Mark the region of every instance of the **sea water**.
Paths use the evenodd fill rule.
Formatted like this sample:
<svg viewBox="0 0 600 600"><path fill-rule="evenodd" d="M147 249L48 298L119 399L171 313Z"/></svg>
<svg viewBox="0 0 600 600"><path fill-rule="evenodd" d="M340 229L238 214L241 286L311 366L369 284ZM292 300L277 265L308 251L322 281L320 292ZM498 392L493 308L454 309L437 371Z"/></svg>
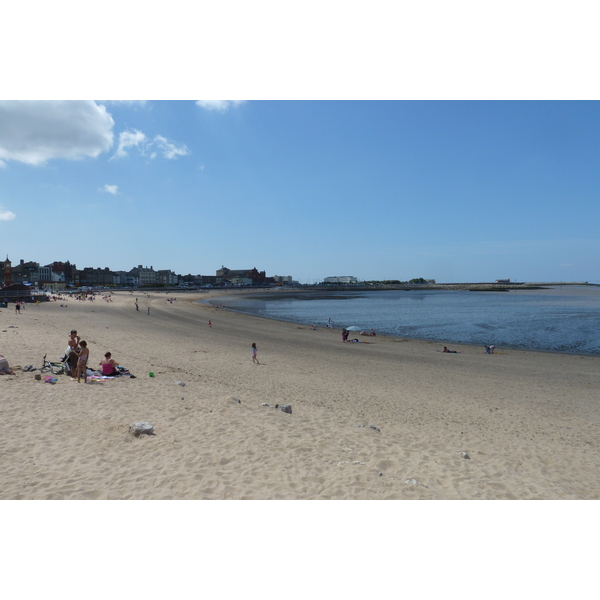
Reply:
<svg viewBox="0 0 600 600"><path fill-rule="evenodd" d="M330 318L336 328L355 326L366 331L374 328L378 334L434 341L516 348L565 353L600 355L600 286L558 286L553 288L534 290L511 290L507 292L480 292L436 290L341 292L318 292L255 294L245 297L225 295L214 302L233 310L275 319L325 327Z"/></svg>

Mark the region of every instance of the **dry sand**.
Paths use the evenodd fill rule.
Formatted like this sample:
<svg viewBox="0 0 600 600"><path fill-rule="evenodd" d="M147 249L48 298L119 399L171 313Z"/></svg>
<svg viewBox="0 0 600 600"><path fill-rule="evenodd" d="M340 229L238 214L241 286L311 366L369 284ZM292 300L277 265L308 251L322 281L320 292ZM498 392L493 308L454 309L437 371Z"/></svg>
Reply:
<svg viewBox="0 0 600 600"><path fill-rule="evenodd" d="M600 358L499 349L499 354L486 355L481 347L453 346L460 354L442 354L443 344L382 337L366 338L374 344L342 344L340 332L262 319L194 303L208 295L168 294L178 300L167 304L167 294L150 293L150 298L138 291L115 293L111 302L56 302L27 306L18 316L12 307L0 310L0 351L14 368L31 364L39 367L44 353L54 360L63 353L70 329L77 329L90 348L90 364L96 366L107 350L137 377L82 384L60 374L55 385L38 381L28 372L0 376L0 499L596 499L600 497L600 453L598 449ZM134 438L128 427L139 420L153 424L155 435ZM251 342L257 342L260 365L252 364ZM291 404L292 415L263 405Z"/></svg>

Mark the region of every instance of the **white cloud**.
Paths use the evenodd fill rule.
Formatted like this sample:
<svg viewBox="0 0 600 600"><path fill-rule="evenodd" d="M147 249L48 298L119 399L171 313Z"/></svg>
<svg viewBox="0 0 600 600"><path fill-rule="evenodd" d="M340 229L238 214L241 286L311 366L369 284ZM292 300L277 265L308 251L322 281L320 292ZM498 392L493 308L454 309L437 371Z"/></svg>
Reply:
<svg viewBox="0 0 600 600"><path fill-rule="evenodd" d="M241 104L246 101L240 100L196 100L196 105L207 110L222 112L226 112L230 109Z"/></svg>
<svg viewBox="0 0 600 600"><path fill-rule="evenodd" d="M111 159L124 157L128 155L127 149L134 147L138 149L142 155L148 155L151 159L155 159L159 153L165 158L170 159L174 159L180 156L185 156L190 153L184 143L179 145L158 134L151 142L144 133L134 129L122 132L119 136L119 144L117 150Z"/></svg>
<svg viewBox="0 0 600 600"><path fill-rule="evenodd" d="M173 159L179 156L184 156L190 153L188 151L184 144L178 147L174 144L162 136L157 135L154 140L153 144L157 146L162 152L164 157L168 159Z"/></svg>
<svg viewBox="0 0 600 600"><path fill-rule="evenodd" d="M79 159L87 157L95 158L101 153L109 150L113 143L113 119L103 106L91 101L36 101L0 101L0 162L12 160L32 165L40 165L51 159Z"/></svg>
<svg viewBox="0 0 600 600"><path fill-rule="evenodd" d="M103 191L104 191L113 195L117 195L118 190L118 186L117 185L113 185L105 184Z"/></svg>
<svg viewBox="0 0 600 600"><path fill-rule="evenodd" d="M119 135L119 144L114 156L112 157L124 157L128 155L126 150L132 147L138 147L145 142L146 138L145 134L135 129L122 132Z"/></svg>
<svg viewBox="0 0 600 600"><path fill-rule="evenodd" d="M2 210L0 206L0 221L7 221L12 220L16 218L16 216L13 212L6 210Z"/></svg>

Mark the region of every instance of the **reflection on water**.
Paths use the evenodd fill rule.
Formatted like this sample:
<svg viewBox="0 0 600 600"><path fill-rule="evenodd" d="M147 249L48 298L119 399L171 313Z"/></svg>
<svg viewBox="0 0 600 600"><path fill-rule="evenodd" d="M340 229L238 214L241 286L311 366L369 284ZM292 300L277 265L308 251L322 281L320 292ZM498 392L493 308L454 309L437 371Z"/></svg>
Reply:
<svg viewBox="0 0 600 600"><path fill-rule="evenodd" d="M379 333L402 337L481 345L490 345L560 352L600 355L600 286L565 286L541 290L522 290L506 292L473 292L429 290L416 292L408 291L383 291L328 294L326 298L317 293L302 294L302 299L291 297L278 298L277 294L259 298L223 297L217 301L227 308L276 319L324 326L330 317L337 327L354 325L367 330L373 328Z"/></svg>

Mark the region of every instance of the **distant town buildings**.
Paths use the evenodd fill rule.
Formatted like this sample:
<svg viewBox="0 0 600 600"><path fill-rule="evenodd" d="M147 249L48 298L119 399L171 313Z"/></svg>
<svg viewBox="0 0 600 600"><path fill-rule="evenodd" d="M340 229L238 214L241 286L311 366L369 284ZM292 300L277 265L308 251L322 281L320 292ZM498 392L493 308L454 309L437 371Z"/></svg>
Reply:
<svg viewBox="0 0 600 600"><path fill-rule="evenodd" d="M284 276L274 275L273 278L276 283L281 284L288 284L290 285L294 283L292 276Z"/></svg>
<svg viewBox="0 0 600 600"><path fill-rule="evenodd" d="M102 268L86 267L78 270L74 263L57 261L44 266L32 261L26 262L22 259L14 267L7 254L6 260L2 263L2 279L0 279L0 287L6 287L13 284L26 285L48 289L63 289L67 287L166 287L183 286L188 287L281 285L294 283L291 276L281 276L267 277L266 272L255 269L235 270L224 267L216 271L216 275L180 275L169 269L154 270L153 266L137 266L128 271L114 271L107 267Z"/></svg>

